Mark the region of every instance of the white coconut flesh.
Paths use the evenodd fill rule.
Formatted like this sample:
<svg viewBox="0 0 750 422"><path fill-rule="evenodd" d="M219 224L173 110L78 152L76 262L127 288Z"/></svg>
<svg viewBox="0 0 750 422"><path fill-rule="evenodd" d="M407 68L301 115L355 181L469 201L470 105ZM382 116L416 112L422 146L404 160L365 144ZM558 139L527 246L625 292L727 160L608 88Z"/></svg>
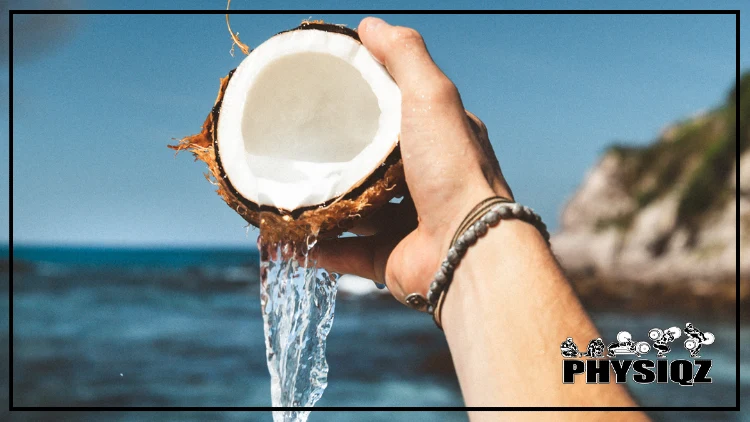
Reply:
<svg viewBox="0 0 750 422"><path fill-rule="evenodd" d="M225 174L237 192L251 202L288 211L321 204L341 196L358 186L384 162L397 144L401 117L401 93L389 74L360 43L347 35L319 30L307 29L279 34L257 47L238 67L227 86L219 115L216 140L220 159Z"/></svg>

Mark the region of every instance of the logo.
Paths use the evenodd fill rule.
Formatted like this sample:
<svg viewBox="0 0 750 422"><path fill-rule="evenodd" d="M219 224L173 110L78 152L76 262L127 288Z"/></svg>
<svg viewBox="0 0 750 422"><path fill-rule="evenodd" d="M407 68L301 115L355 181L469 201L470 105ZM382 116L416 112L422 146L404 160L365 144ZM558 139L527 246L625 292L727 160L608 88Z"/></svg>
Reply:
<svg viewBox="0 0 750 422"><path fill-rule="evenodd" d="M656 328L651 329L648 334L649 338L654 341L653 345L657 352L657 357L665 357L671 350L669 344L681 336L681 330L675 326L665 330L663 330Z"/></svg>
<svg viewBox="0 0 750 422"><path fill-rule="evenodd" d="M560 346L563 363L563 384L574 384L577 375L584 375L586 383L610 383L610 367L614 374L616 383L626 383L631 373L633 381L640 384L673 382L685 386L703 383L711 383L712 379L708 375L712 361L705 359L699 360L702 346L712 344L716 338L709 332L703 332L688 322L683 330L677 327L671 327L666 329L654 328L648 331L647 336L652 342L652 346L646 341L634 341L630 332L621 330L616 337L616 341L606 346L601 337L590 341L585 351L581 352L572 337L568 337ZM671 344L685 333L686 338L683 344L693 361L685 359L668 360L667 355L672 351ZM617 357L630 355L640 358L649 353L653 345L657 359L618 360ZM585 360L574 359L583 357L589 358Z"/></svg>
<svg viewBox="0 0 750 422"><path fill-rule="evenodd" d="M651 348L647 342L633 342L630 332L622 331L617 334L617 342L611 343L608 347L608 352L607 356L612 357L623 355L635 355L640 358L644 354L648 353Z"/></svg>
<svg viewBox="0 0 750 422"><path fill-rule="evenodd" d="M704 345L709 345L713 343L715 339L714 335L709 332L704 333L694 327L691 323L687 323L686 326L685 333L690 337L684 341L684 346L690 353L691 357L700 357L698 354L703 344Z"/></svg>

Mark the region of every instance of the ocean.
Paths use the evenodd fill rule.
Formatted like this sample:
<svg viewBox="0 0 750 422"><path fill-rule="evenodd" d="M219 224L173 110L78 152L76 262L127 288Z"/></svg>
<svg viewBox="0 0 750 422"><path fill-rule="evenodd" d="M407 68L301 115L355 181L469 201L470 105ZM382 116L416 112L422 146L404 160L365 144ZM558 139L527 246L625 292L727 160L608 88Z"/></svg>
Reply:
<svg viewBox="0 0 750 422"><path fill-rule="evenodd" d="M13 268L13 358L12 401L15 406L267 406L271 404L258 285L258 256L256 250L204 249L146 249L27 247L14 247L15 262L5 262L0 279L7 286ZM406 308L391 298L341 281L332 331L328 338L329 385L316 407L339 406L463 406L445 338L428 316ZM716 335L716 343L703 348L703 358L713 359L712 384L685 387L674 384L631 385L631 390L640 404L684 409L696 406L734 406L738 387L736 383L736 333L734 320L681 312L637 314L617 310L591 313L607 343L624 329L641 338L653 327L684 326L685 321ZM207 412L152 413L134 412L52 414L37 412L14 412L12 420L113 420L130 421L153 420L229 420L271 421L270 412ZM313 412L309 421L467 421L465 412ZM707 413L652 413L655 420L750 420L737 412ZM750 342L744 342L741 383L743 404L750 405L747 355L750 351ZM4 289L3 313L9 313L8 289ZM741 327L741 337L750 334L750 326ZM686 352L675 342L675 353ZM1 334L10 341L7 327ZM2 374L8 379L7 365Z"/></svg>

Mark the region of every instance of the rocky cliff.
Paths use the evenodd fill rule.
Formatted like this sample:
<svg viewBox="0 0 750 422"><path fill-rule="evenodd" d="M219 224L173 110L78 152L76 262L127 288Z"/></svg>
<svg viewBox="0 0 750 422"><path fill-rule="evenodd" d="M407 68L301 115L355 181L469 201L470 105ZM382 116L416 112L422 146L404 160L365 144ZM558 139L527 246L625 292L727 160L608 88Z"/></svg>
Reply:
<svg viewBox="0 0 750 422"><path fill-rule="evenodd" d="M740 274L744 279L750 277L750 259L747 255L750 234L750 152L746 149L750 142L750 71L742 77L739 90L734 87L721 107L667 127L653 144L645 147L613 146L603 156L565 207L562 214L560 231L552 237L553 248L561 263L574 280L597 280L610 283L647 285L682 282L699 290L712 291L720 282L733 283L737 275L737 252L740 257ZM738 133L735 125L737 106L740 110L740 128Z"/></svg>

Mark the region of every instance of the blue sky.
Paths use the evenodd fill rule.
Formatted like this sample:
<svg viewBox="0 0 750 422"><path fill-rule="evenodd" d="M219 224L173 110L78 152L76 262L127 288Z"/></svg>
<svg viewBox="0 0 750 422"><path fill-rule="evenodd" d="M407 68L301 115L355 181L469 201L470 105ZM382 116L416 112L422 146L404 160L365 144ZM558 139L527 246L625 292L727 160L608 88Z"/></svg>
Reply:
<svg viewBox="0 0 750 422"><path fill-rule="evenodd" d="M205 166L184 153L175 157L165 144L198 131L214 100L219 78L238 65L243 55L229 56L231 44L222 15L84 15L46 20L42 26L21 15L14 19L14 142L14 243L144 245L245 245L254 243L255 235L245 236L244 221L223 203L203 177ZM720 15L378 15L392 23L414 27L422 33L436 62L458 86L466 107L485 121L501 164L518 200L536 209L553 228L564 203L605 148L613 142L650 143L665 125L722 102L735 77L735 16ZM231 23L244 42L253 46L309 17L355 27L364 15L327 15L311 12L297 15L235 15ZM130 1L128 7L224 8L224 2L160 2ZM477 7L549 7L549 2L478 2ZM422 7L417 3L371 1L358 4L362 8ZM123 2L68 2L73 8L123 8ZM285 2L286 7L336 8L340 2ZM0 206L7 207L8 185L0 186ZM709 3L681 2L680 8L705 7ZM8 150L8 135L0 133L0 150ZM739 2L717 2L719 8L739 8ZM233 6L244 10L250 2L235 0ZM437 2L436 7L455 6L456 2ZM0 76L6 83L10 76L5 66ZM747 56L741 62L743 70L750 67ZM0 242L8 241L8 232L1 232ZM0 224L6 225L8 216L0 214ZM742 43L750 46L746 29ZM619 2L620 7L639 4Z"/></svg>

